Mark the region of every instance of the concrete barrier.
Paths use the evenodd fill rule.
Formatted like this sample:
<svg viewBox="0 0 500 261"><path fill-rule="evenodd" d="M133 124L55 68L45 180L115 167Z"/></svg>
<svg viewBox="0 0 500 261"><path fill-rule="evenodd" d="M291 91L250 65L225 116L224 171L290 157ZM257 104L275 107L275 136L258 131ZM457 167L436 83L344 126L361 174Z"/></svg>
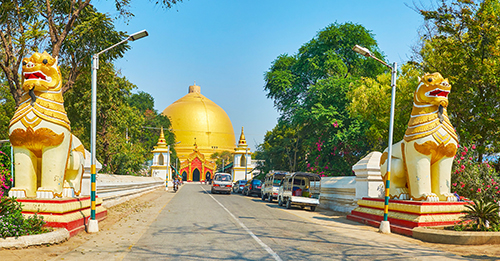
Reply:
<svg viewBox="0 0 500 261"><path fill-rule="evenodd" d="M103 199L103 206L108 208L112 206L149 192L153 190L165 187L165 182L163 179L156 177L147 177L123 175L105 174L96 174L96 190L97 196ZM90 195L90 174L85 173L83 177L82 186L82 196Z"/></svg>
<svg viewBox="0 0 500 261"><path fill-rule="evenodd" d="M383 182L381 177L379 164L381 153L379 152L372 152L356 163L352 168L355 173L355 176L340 177L323 177L321 183L320 208L329 209L331 210L348 214L349 213L358 206L357 201L365 197L376 198L382 198L384 190Z"/></svg>
<svg viewBox="0 0 500 261"><path fill-rule="evenodd" d="M354 175L347 177L323 177L321 181L320 204L320 208L333 210L334 211L345 213L350 213L350 211L357 207L356 192L356 184Z"/></svg>

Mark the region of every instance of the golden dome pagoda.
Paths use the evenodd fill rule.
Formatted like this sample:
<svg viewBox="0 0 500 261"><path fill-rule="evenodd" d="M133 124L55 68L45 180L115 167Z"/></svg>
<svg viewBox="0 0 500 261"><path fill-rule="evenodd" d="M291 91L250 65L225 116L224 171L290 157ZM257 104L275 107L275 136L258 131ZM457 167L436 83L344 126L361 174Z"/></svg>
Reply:
<svg viewBox="0 0 500 261"><path fill-rule="evenodd" d="M192 153L196 144L197 150L204 155L206 159L210 160L210 155L216 152L229 151L233 151L235 147L235 139L234 130L230 119L224 110L212 101L201 94L200 86L195 85L189 86L189 93L173 103L161 113L170 119L173 131L176 137L176 141L182 141L176 147L177 155L181 161L187 159L188 155Z"/></svg>

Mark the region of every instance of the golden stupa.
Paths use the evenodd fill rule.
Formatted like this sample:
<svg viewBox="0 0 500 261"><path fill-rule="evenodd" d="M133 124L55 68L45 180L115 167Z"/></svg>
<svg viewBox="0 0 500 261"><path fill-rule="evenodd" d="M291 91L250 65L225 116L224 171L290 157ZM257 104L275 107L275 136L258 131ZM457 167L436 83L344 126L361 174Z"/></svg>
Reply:
<svg viewBox="0 0 500 261"><path fill-rule="evenodd" d="M188 155L192 153L196 146L198 151L204 155L207 160L210 160L210 156L216 152L228 151L233 152L235 147L235 139L234 130L230 119L224 110L212 101L201 94L200 86L195 85L189 86L189 93L173 103L161 113L170 119L173 131L176 137L176 141L181 141L181 143L176 145L176 149L178 157L182 161L186 159Z"/></svg>

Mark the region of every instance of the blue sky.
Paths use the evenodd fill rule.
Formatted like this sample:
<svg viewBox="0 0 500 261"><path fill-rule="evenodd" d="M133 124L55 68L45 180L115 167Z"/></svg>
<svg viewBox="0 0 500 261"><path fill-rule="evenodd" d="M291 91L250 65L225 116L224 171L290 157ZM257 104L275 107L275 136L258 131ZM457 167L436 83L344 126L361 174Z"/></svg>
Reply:
<svg viewBox="0 0 500 261"><path fill-rule="evenodd" d="M318 31L335 22L339 23L350 22L361 24L373 33L388 61L402 63L408 60L411 54L411 48L418 40L418 30L423 24L423 18L408 6L413 6L413 1L381 0L355 0L345 1L323 0L309 1L285 0L185 0L167 11L149 1L139 0L132 0L131 12L135 15L127 23L118 19L115 24L117 29L131 33L146 29L149 33L148 37L130 43L132 48L126 53L124 58L117 60L115 64L125 77L137 86L139 91L145 91L155 98L155 109L161 112L170 104L187 94L188 86L196 82L201 88L201 93L222 107L231 119L237 139L243 125L248 143L254 151L257 145L263 142L264 134L275 126L279 115L273 106L273 100L267 99L264 89L264 74L270 67L272 62L281 54L295 54L300 46L312 39ZM93 2L99 11L115 15L114 1L102 1ZM430 0L418 1L428 5Z"/></svg>

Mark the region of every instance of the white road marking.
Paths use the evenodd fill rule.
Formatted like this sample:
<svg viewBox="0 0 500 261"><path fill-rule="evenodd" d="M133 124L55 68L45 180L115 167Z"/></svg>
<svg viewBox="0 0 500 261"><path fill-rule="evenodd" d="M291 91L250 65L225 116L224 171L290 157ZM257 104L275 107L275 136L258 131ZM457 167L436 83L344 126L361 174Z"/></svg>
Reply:
<svg viewBox="0 0 500 261"><path fill-rule="evenodd" d="M249 229L237 218L223 205L217 200L201 186L200 187L217 203L235 220L252 238L265 250L277 261L282 261L282 259L278 256L279 255L275 252L268 246L264 243Z"/></svg>

